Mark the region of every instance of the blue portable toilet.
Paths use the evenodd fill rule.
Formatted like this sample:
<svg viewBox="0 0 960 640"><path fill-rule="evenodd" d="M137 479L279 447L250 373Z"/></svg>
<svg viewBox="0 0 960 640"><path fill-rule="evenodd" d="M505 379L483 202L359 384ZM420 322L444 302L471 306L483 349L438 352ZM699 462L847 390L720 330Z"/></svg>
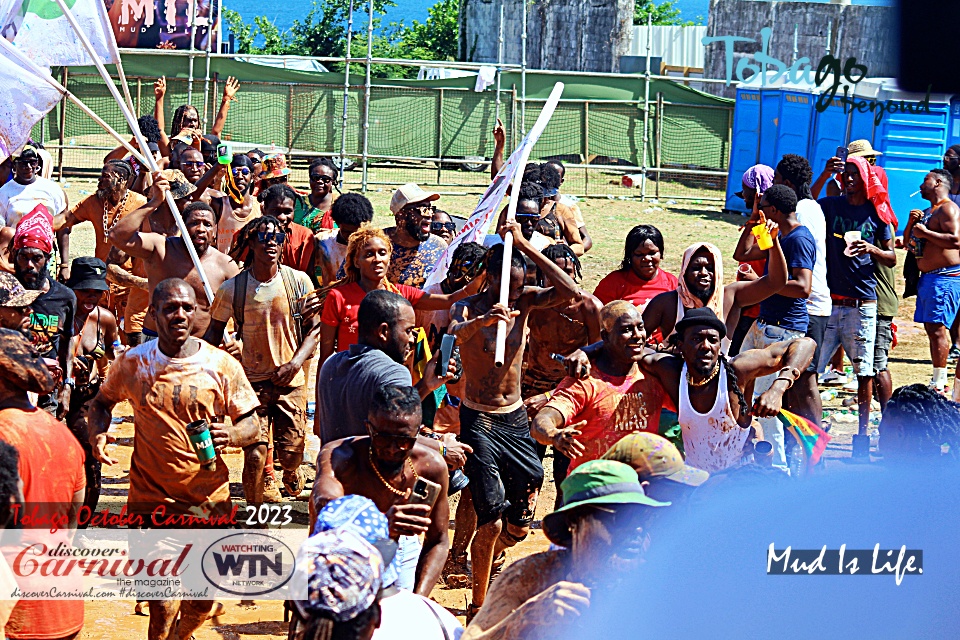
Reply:
<svg viewBox="0 0 960 640"><path fill-rule="evenodd" d="M740 191L742 174L750 167L756 164L760 146L760 115L761 105L759 88L740 86L736 92L736 101L732 126L732 142L724 209L735 211L745 211L744 202L733 194Z"/></svg>
<svg viewBox="0 0 960 640"><path fill-rule="evenodd" d="M955 144L960 144L960 96L956 96L951 100L950 107L950 123L948 132L947 147L951 146Z"/></svg>
<svg viewBox="0 0 960 640"><path fill-rule="evenodd" d="M784 85L780 90L782 95L778 117L779 125L777 129L776 142L772 155L766 160L761 160L765 164L774 168L784 154L792 153L807 156L813 119L812 115L817 96L807 88L797 88L793 86Z"/></svg>
<svg viewBox="0 0 960 640"><path fill-rule="evenodd" d="M893 113L885 112L881 121L877 126L873 142L874 148L883 153L876 162L886 170L891 203L899 221L899 230L903 229L909 217L909 210L916 208L923 209L930 205L918 196L911 197L919 188L925 174L931 170L942 166L942 158L948 145L948 126L951 116L951 105L950 96L939 94L930 95L928 104L924 94L902 92L898 88L894 79L877 79L870 82L865 81L858 87L857 96L888 103L905 104L913 110L898 110Z"/></svg>

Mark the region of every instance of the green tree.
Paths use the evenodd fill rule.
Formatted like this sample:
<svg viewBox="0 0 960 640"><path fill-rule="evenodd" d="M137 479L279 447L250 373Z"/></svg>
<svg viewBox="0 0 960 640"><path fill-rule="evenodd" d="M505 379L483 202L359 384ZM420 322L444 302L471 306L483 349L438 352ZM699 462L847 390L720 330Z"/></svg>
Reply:
<svg viewBox="0 0 960 640"><path fill-rule="evenodd" d="M420 59L447 60L456 60L459 49L459 14L461 0L441 0L428 10L428 17L425 23L420 23L415 20L410 27L404 28L401 35L402 42L405 47L424 51L429 57Z"/></svg>
<svg viewBox="0 0 960 640"><path fill-rule="evenodd" d="M638 25L648 25L648 17L652 16L652 24L656 26L693 26L697 24L702 24L703 19L699 15L696 21L684 21L680 19L681 11L675 7L676 0L668 0L658 3L653 0L636 0L633 24Z"/></svg>

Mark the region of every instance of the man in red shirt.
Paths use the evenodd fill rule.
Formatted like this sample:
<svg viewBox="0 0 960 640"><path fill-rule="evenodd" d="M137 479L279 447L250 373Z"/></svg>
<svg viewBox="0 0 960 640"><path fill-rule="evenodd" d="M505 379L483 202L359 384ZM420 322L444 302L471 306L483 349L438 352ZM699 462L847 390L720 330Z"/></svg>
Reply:
<svg viewBox="0 0 960 640"><path fill-rule="evenodd" d="M571 458L570 471L585 462L599 458L625 435L639 431L657 432L664 393L659 383L641 373L638 364L644 353L646 334L641 313L631 302L617 300L604 306L600 312L602 345L593 360L590 375L583 379L565 378L532 423L531 434L540 444L547 444Z"/></svg>
<svg viewBox="0 0 960 640"><path fill-rule="evenodd" d="M70 528L75 528L77 511L84 501L85 487L84 452L65 425L29 402L27 393L48 394L55 386L51 374L31 346L18 332L0 328L0 439L15 447L19 453L19 471L23 484L24 502L50 510L49 517L69 517ZM74 639L83 627L84 605L83 600L20 600L13 610L5 629L6 637L14 639L40 638L49 639ZM42 536L34 541L46 544L69 543L69 529L62 529L54 536L46 530L24 529L22 543L30 543L35 535ZM52 577L18 577L18 585L23 592L50 588ZM55 585L65 590L66 584L60 582Z"/></svg>
<svg viewBox="0 0 960 640"><path fill-rule="evenodd" d="M316 241L314 233L309 229L293 222L296 205L300 196L293 188L286 184L276 184L265 190L261 195L263 216L273 216L279 220L283 231L286 235L281 254L281 263L296 270L305 272L316 285L315 272L315 255Z"/></svg>

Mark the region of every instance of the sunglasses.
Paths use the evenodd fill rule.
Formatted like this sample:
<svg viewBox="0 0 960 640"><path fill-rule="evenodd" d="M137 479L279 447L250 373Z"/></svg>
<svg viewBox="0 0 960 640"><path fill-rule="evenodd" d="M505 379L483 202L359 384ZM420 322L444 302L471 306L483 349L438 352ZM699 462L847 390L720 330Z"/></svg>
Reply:
<svg viewBox="0 0 960 640"><path fill-rule="evenodd" d="M415 205L409 205L402 208L403 213L419 215L421 217L432 217L436 210L432 205L420 204Z"/></svg>
<svg viewBox="0 0 960 640"><path fill-rule="evenodd" d="M286 233L282 232L268 232L260 231L256 233L258 241L262 244L266 244L272 241L276 241L276 244L281 245L285 242L286 237Z"/></svg>
<svg viewBox="0 0 960 640"><path fill-rule="evenodd" d="M371 440L376 448L388 448L395 447L399 449L406 450L412 449L417 440L417 436L408 436L381 434L376 432L372 423L367 419L366 424L371 433Z"/></svg>
<svg viewBox="0 0 960 640"><path fill-rule="evenodd" d="M185 162L181 161L180 164L182 167L184 166L201 167L205 165L205 161L187 161Z"/></svg>
<svg viewBox="0 0 960 640"><path fill-rule="evenodd" d="M540 216L537 214L516 214L515 216L517 220L523 219L528 220L526 219L533 220L539 220Z"/></svg>
<svg viewBox="0 0 960 640"><path fill-rule="evenodd" d="M310 180L314 182L321 182L327 184L331 184L334 180L329 176L321 174L310 174Z"/></svg>
<svg viewBox="0 0 960 640"><path fill-rule="evenodd" d="M245 176L251 173L250 169L246 167L239 167L233 169L233 175L241 175Z"/></svg>
<svg viewBox="0 0 960 640"><path fill-rule="evenodd" d="M452 233L456 231L456 225L452 222L432 222L430 229L432 233L438 233L444 231L448 231Z"/></svg>

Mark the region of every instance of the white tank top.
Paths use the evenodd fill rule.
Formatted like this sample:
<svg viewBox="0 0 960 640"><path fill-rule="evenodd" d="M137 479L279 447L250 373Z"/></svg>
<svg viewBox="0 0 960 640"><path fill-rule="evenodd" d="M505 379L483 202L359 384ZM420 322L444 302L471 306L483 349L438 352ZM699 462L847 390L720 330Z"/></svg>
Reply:
<svg viewBox="0 0 960 640"><path fill-rule="evenodd" d="M719 373L718 392L713 407L704 415L695 410L689 400L686 363L684 363L681 375L679 394L678 420L681 427L686 463L692 466L712 473L739 465L743 448L749 436L749 429L741 428L734 419L730 408L726 368L721 365Z"/></svg>

